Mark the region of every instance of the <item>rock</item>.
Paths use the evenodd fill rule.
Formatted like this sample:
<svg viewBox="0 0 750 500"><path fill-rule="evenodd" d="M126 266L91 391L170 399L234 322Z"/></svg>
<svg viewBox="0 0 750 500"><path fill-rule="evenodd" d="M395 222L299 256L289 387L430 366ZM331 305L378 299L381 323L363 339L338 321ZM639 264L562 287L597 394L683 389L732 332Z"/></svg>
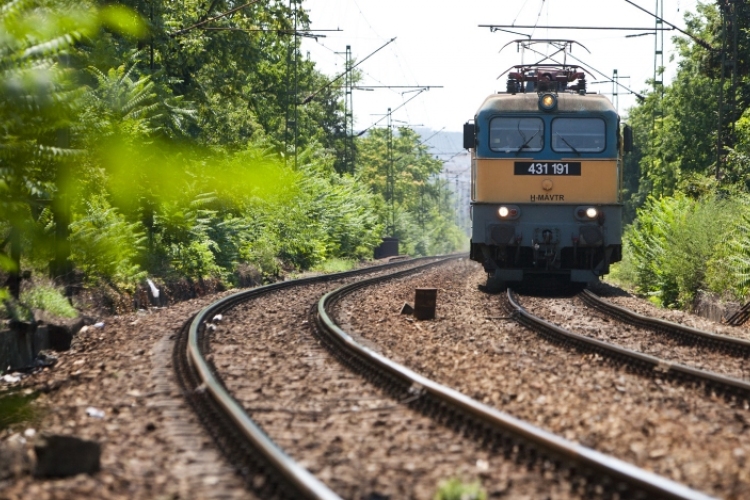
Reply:
<svg viewBox="0 0 750 500"><path fill-rule="evenodd" d="M0 372L25 369L33 367L34 362L35 352L33 343L34 339L34 324L12 320L7 323L7 331L0 325Z"/></svg>
<svg viewBox="0 0 750 500"><path fill-rule="evenodd" d="M88 407L86 410L86 414L91 417L100 419L105 417L105 412L101 410L94 407Z"/></svg>
<svg viewBox="0 0 750 500"><path fill-rule="evenodd" d="M64 477L76 475L81 473L92 474L100 470L101 447L99 443L70 436L53 435L41 437L33 447L37 457L37 463L33 474L37 477Z"/></svg>
<svg viewBox="0 0 750 500"><path fill-rule="evenodd" d="M84 318L80 316L73 318L62 318L54 316L44 311L35 310L34 315L37 325L37 332L35 336L35 348L37 351L47 349L51 349L57 351L66 351L70 349L73 336L84 326Z"/></svg>
<svg viewBox="0 0 750 500"><path fill-rule="evenodd" d="M15 435L0 443L0 480L5 480L17 478L30 472L30 460L25 449L25 440L19 435Z"/></svg>

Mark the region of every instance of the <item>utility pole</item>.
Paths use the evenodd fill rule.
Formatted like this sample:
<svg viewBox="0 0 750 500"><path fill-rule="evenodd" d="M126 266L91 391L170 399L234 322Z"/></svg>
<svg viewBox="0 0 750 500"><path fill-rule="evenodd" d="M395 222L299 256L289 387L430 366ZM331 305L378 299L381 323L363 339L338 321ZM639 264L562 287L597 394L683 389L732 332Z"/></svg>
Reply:
<svg viewBox="0 0 750 500"><path fill-rule="evenodd" d="M455 175L455 182L456 204L456 223L459 227L461 226L460 205L461 198L459 188L459 175Z"/></svg>
<svg viewBox="0 0 750 500"><path fill-rule="evenodd" d="M393 109L393 113L403 107L423 92L431 89L432 88L443 88L440 86L423 86L419 87L409 86L400 88L417 88L415 95L411 97L398 106L397 108ZM357 133L355 137L360 137L366 133L369 130L373 128L386 118L390 116L391 112L389 107L389 112L373 123L368 127ZM372 87L375 88L397 88L393 86L382 86L380 87Z"/></svg>
<svg viewBox="0 0 750 500"><path fill-rule="evenodd" d="M732 143L733 137L725 137L724 122L728 120L732 125L737 118L736 114L738 77L739 71L737 2L733 0L722 0L719 4L722 21L722 40L720 64L719 86L717 112L718 119L716 145L716 166L715 175L716 179L721 179L725 158L725 147L727 142ZM731 78L727 95L725 95L726 78L731 69Z"/></svg>
<svg viewBox="0 0 750 500"><path fill-rule="evenodd" d="M717 125L716 146L716 158L715 177L717 180L721 178L721 173L723 165L723 148L724 150L723 137L724 107L724 94L727 47L727 18L722 9L722 41L720 65L719 86L717 109L717 115L718 121Z"/></svg>
<svg viewBox="0 0 750 500"><path fill-rule="evenodd" d="M656 0L656 4L655 13L656 13L654 30L655 36L654 63L654 88L657 92L657 87L661 87L661 91L663 95L663 73L664 61L663 57L664 47L663 24L663 0Z"/></svg>
<svg viewBox="0 0 750 500"><path fill-rule="evenodd" d="M384 119L387 119L386 125L387 129L387 155L386 159L387 163L386 188L386 201L390 206L390 219L388 229L392 237L395 233L395 163L393 143L393 121L392 116L393 112L399 110L423 92L428 90L433 87L428 86L417 88L415 95L400 104L397 108L393 109L389 107L386 114L370 126L356 134L356 138L362 136L369 130L374 127ZM402 156L397 159L401 160Z"/></svg>
<svg viewBox="0 0 750 500"><path fill-rule="evenodd" d="M661 170L661 194L663 194L664 188L664 179L666 172L662 155L662 149L661 144L662 138L663 116L663 107L664 87L663 83L664 63L663 54L664 50L663 41L663 0L656 0L655 13L655 23L654 32L655 38L653 82L654 92L657 100L654 106L654 110L652 114L652 133L655 135L653 143L654 147L658 152L659 160L659 166ZM660 129L657 132L657 121ZM652 165L653 170L656 165Z"/></svg>
<svg viewBox="0 0 750 500"><path fill-rule="evenodd" d="M390 217L389 232L392 237L395 233L395 207L394 203L395 193L394 163L393 150L393 136L392 113L391 108L388 108L387 113L387 158L388 164L387 185L388 201L390 205Z"/></svg>
<svg viewBox="0 0 750 500"><path fill-rule="evenodd" d="M285 163L291 145L294 156L294 168L297 169L298 109L298 39L297 25L298 11L297 0L289 0L289 9L293 11L293 37L287 53L287 67L286 84L287 104L285 107L285 131L284 135L285 147Z"/></svg>
<svg viewBox="0 0 750 500"><path fill-rule="evenodd" d="M612 83L613 83L612 94L612 101L619 116L619 98L617 82L618 82L618 70L614 68L613 72Z"/></svg>
<svg viewBox="0 0 750 500"><path fill-rule="evenodd" d="M629 76L623 76L619 75L618 70L614 68L613 75L611 80L612 86L612 95L613 97L612 102L615 108L617 113L619 114L619 88L624 86L619 82L623 79L629 79ZM598 82L591 82L594 83L600 83ZM605 82L599 82L602 83L607 83Z"/></svg>
<svg viewBox="0 0 750 500"><path fill-rule="evenodd" d="M294 151L294 170L296 171L298 167L298 134L299 132L297 96L299 92L298 63L298 58L299 52L298 48L299 44L298 33L298 7L297 0L292 0L294 4L294 43L293 47L294 53L294 109L293 133L294 139L293 145Z"/></svg>
<svg viewBox="0 0 750 500"><path fill-rule="evenodd" d="M346 59L345 66L346 70L345 89L345 128L344 161L344 170L350 173L354 173L354 157L353 106L353 86L351 45L346 45Z"/></svg>

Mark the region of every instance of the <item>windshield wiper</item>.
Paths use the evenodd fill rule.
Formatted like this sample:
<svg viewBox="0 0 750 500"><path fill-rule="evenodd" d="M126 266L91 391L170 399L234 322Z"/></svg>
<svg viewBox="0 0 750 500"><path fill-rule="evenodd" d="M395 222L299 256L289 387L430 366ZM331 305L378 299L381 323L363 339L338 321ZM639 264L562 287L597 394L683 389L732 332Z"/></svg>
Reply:
<svg viewBox="0 0 750 500"><path fill-rule="evenodd" d="M538 129L534 134L521 145L516 151L516 156L525 148L527 148L530 142L538 135L540 131Z"/></svg>
<svg viewBox="0 0 750 500"><path fill-rule="evenodd" d="M579 156L581 156L581 153L565 139L562 135L558 134L556 135L575 153Z"/></svg>

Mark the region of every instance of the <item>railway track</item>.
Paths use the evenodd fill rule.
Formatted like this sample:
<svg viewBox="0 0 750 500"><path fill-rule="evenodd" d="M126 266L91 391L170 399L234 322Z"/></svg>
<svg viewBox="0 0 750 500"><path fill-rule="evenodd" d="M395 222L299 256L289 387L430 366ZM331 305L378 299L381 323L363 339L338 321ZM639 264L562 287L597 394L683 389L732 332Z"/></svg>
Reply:
<svg viewBox="0 0 750 500"><path fill-rule="evenodd" d="M750 356L750 341L738 338L706 331L657 318L649 317L611 303L589 290L585 290L578 296L586 305L622 322L638 327L647 329L653 332L661 333L682 344L700 346L721 351L735 357L745 358Z"/></svg>
<svg viewBox="0 0 750 500"><path fill-rule="evenodd" d="M649 339L648 334L653 339L654 333L666 335L680 343L722 351L735 359L737 367L727 372L742 373L750 343L742 339L719 335L655 318L644 316L607 302L589 291L584 291L578 296L584 303L617 320L648 331L639 336L640 342L629 342L641 349L636 349L625 347L616 342L621 330L610 324L600 328L586 328L586 335L563 328L529 312L520 305L513 292L508 290L508 300L519 322L551 341L572 347L582 352L598 354L648 376L671 379L679 383L701 384L707 389L735 400L747 409L750 402L750 381L737 377L691 366L674 360L676 356L671 352L671 358L658 357L641 351Z"/></svg>
<svg viewBox="0 0 750 500"><path fill-rule="evenodd" d="M372 404L366 410L376 414L381 426L387 425L392 413L398 413L395 420L416 423L413 427L405 426L402 432L419 434L420 426L432 427L412 416L415 410L455 430L454 440L461 434L472 437L475 445L488 451L487 458L501 454L554 477L556 483L571 481L574 496L604 495L625 498L709 498L704 495L681 485L537 428L424 377L378 353L376 346L366 347L367 340L344 331L333 319L329 311L347 296L364 287L370 287L383 280L396 280L412 273L424 273L428 267L421 266L367 280L359 281L327 293L310 314L309 321L325 345L341 362L390 395L390 404L384 394L368 389L367 397L358 399ZM337 498L337 494L293 461L269 438L269 434L280 436L277 440L291 446L305 440L291 430L286 438L280 430L298 419L332 425L329 418L333 413L353 415L363 413L360 408L341 408L341 401L323 398L312 406L301 404L299 396L283 407L259 404L254 395L264 387L232 389L234 396L229 395L227 386L234 385L244 376L237 374L222 378L216 364L227 367L218 350L212 350L211 339L222 335L236 340L239 332L226 326L226 317L243 302L276 293L285 288L342 279L336 276L311 279L304 283L284 284L232 296L202 311L182 333L175 351L175 364L179 369L186 393L216 441L246 479L247 484L262 497L299 498ZM304 377L312 376L311 368L329 363L315 361L323 356L312 343L294 338L285 329L272 335L284 337L280 343L304 343L308 353ZM279 425L279 415L291 415L286 424ZM339 368L334 377L339 380L346 378ZM263 365L263 361L253 356L252 364ZM236 351L234 344L224 344L228 351ZM329 471L326 482L336 484ZM254 419L264 421L263 429ZM266 306L266 311L274 312L274 308ZM352 497L351 490L342 496ZM220 323L216 315L223 315Z"/></svg>
<svg viewBox="0 0 750 500"><path fill-rule="evenodd" d="M207 430L232 465L243 477L249 488L264 498L340 498L286 455L248 415L229 393L210 356L210 335L222 314L243 303L283 290L340 279L344 279L404 266L413 265L411 261L400 261L393 264L329 275L325 275L278 283L242 292L225 298L205 308L185 324L176 340L173 359L178 381L189 402ZM438 262L442 259L424 259Z"/></svg>

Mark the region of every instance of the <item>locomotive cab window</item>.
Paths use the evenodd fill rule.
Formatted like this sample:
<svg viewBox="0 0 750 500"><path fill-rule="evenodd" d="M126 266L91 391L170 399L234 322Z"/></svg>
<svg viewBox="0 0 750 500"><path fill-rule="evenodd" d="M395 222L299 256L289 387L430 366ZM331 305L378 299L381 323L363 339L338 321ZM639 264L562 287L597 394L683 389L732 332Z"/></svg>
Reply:
<svg viewBox="0 0 750 500"><path fill-rule="evenodd" d="M544 140L544 122L539 118L531 117L495 117L490 123L490 147L493 151L518 153L522 151L533 152L537 152L542 149Z"/></svg>
<svg viewBox="0 0 750 500"><path fill-rule="evenodd" d="M551 129L552 143L552 149L557 152L572 152L578 154L583 152L590 153L596 153L604 151L606 145L605 124L604 120L597 118L557 118L552 121Z"/></svg>

